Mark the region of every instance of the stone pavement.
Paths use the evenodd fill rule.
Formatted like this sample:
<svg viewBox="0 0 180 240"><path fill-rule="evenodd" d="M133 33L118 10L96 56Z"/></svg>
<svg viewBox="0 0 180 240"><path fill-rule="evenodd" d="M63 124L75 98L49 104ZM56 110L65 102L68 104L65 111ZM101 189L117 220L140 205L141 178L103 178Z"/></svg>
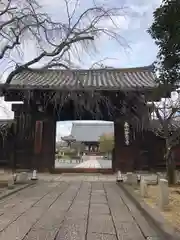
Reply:
<svg viewBox="0 0 180 240"><path fill-rule="evenodd" d="M71 176L69 181L66 181L68 175L54 178L51 182L40 181L37 185L32 186L6 199L0 201L0 240L141 240L156 236L154 230L149 226L147 222L131 202L124 202L124 197L122 192L114 181L88 181L77 181L76 176ZM136 222L134 215L135 209L142 222L142 226L139 226L139 222ZM132 208L134 211L130 211Z"/></svg>
<svg viewBox="0 0 180 240"><path fill-rule="evenodd" d="M86 156L86 160L82 161L84 162L78 163L76 159L68 160L64 160L64 162L62 158L61 160L56 159L55 164L55 168L111 168L112 166L112 161L110 160L106 160L100 159L95 156Z"/></svg>
<svg viewBox="0 0 180 240"><path fill-rule="evenodd" d="M38 178L42 181L50 182L53 181L63 181L67 182L76 181L85 181L92 182L96 181L105 182L115 182L116 180L116 174L110 175L101 174L96 173L92 174L94 173L87 174L89 173L65 173L58 175L59 174L55 175L57 174L38 173Z"/></svg>
<svg viewBox="0 0 180 240"><path fill-rule="evenodd" d="M74 167L76 168L102 168L98 161L99 160L93 159L89 159L91 160L88 160L79 164Z"/></svg>

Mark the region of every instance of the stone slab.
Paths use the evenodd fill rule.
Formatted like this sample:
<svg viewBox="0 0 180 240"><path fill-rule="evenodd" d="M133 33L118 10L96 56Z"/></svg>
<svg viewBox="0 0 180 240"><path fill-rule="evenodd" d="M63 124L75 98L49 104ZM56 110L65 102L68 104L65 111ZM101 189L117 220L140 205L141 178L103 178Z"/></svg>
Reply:
<svg viewBox="0 0 180 240"><path fill-rule="evenodd" d="M117 233L118 239L119 240L144 240L144 237L141 232L136 223L132 222L123 222L115 221L115 225Z"/></svg>
<svg viewBox="0 0 180 240"><path fill-rule="evenodd" d="M50 231L54 229L58 229L63 221L65 217L65 212L61 212L63 213L57 215L48 213L43 216L33 227L32 229L35 231L39 230L43 230Z"/></svg>
<svg viewBox="0 0 180 240"><path fill-rule="evenodd" d="M168 206L169 202L169 192L168 181L165 179L160 179L159 182L159 206L162 210L166 208Z"/></svg>
<svg viewBox="0 0 180 240"><path fill-rule="evenodd" d="M56 238L56 240L72 240L70 239L77 240L85 240L86 230L86 224L88 223L83 220L66 220L62 225L60 229Z"/></svg>
<svg viewBox="0 0 180 240"><path fill-rule="evenodd" d="M148 185L156 185L158 182L158 176L155 174L153 174L151 175L148 174L146 175L141 176L141 179L145 181Z"/></svg>
<svg viewBox="0 0 180 240"><path fill-rule="evenodd" d="M113 224L112 217L109 215L98 215L95 217L90 216L89 219L88 232L102 233L107 234L115 234L115 229Z"/></svg>
<svg viewBox="0 0 180 240"><path fill-rule="evenodd" d="M37 185L29 189L24 190L12 198L0 203L0 211L3 215L0 216L0 220L5 221L10 219L14 221L6 223L6 227L0 234L0 239L4 240L9 239L28 240L42 240L40 239L57 240L88 240L104 240L122 240L131 239L132 231L135 237L139 232L136 226L136 219L131 217L137 216L138 210L126 199L124 199L124 193L120 191L115 182L103 182L103 180L100 182L90 182L89 176L85 183L84 180L77 180L75 177L72 183L67 176L67 181L63 182L56 176L52 182L48 182L52 177L47 178L47 181L39 182ZM97 203L92 201L93 197L97 199L106 199L106 203ZM116 232L118 233L118 239L116 238ZM151 237L154 236L151 231ZM142 221L146 221L144 217Z"/></svg>
<svg viewBox="0 0 180 240"><path fill-rule="evenodd" d="M105 196L92 196L91 199L91 203L103 203L101 204L106 203L107 203L107 198L106 200Z"/></svg>
<svg viewBox="0 0 180 240"><path fill-rule="evenodd" d="M16 178L16 182L19 183L28 183L29 181L29 176L27 172L20 172L22 173L18 173Z"/></svg>
<svg viewBox="0 0 180 240"><path fill-rule="evenodd" d="M5 189L1 192L0 196L0 200L4 199L10 196L11 195L16 193L27 188L32 187L30 186L34 185L34 183L30 183L28 184L24 184L19 186L15 186L15 188L11 189Z"/></svg>
<svg viewBox="0 0 180 240"><path fill-rule="evenodd" d="M109 208L107 204L91 204L90 207L90 215L94 215L93 216L95 215L110 214L110 212Z"/></svg>
<svg viewBox="0 0 180 240"><path fill-rule="evenodd" d="M138 180L138 178L137 174L133 173L127 173L126 176L126 180L125 181L126 183L131 185L131 184L135 185L133 184L137 184Z"/></svg>
<svg viewBox="0 0 180 240"><path fill-rule="evenodd" d="M148 186L145 180L143 179L141 179L140 184L140 193L143 198L148 197Z"/></svg>
<svg viewBox="0 0 180 240"><path fill-rule="evenodd" d="M57 232L58 234L58 229L48 230L43 229L39 229L37 230L32 230L27 234L23 240L54 240L56 236Z"/></svg>
<svg viewBox="0 0 180 240"><path fill-rule="evenodd" d="M110 206L111 210L111 213L114 221L121 222L134 222L134 220L132 216L128 210L124 208L118 208L120 209L114 208Z"/></svg>
<svg viewBox="0 0 180 240"><path fill-rule="evenodd" d="M116 235L105 234L99 233L88 233L87 236L87 240L118 240L116 236Z"/></svg>

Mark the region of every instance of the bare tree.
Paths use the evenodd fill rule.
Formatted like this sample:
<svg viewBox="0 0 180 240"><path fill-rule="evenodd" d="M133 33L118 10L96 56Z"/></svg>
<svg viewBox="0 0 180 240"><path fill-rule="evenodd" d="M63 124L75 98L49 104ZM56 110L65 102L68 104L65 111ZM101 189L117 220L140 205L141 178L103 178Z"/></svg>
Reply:
<svg viewBox="0 0 180 240"><path fill-rule="evenodd" d="M72 54L80 59L82 51L91 52L95 45L95 41L104 35L116 40L121 46L126 44L119 32L119 29L115 21L117 17L125 15L125 9L122 7L118 8L114 7L108 7L103 4L94 3L90 8L84 9L81 13L79 10L79 0L73 2L69 0L64 0L64 5L66 12L66 20L61 22L56 22L51 19L48 14L43 12L43 7L35 0L2 0L0 4L0 40L1 44L0 49L0 63L4 61L8 62L7 66L9 67L11 61L15 67L8 76L6 83L10 83L14 75L25 69L28 69L34 66L38 63L41 68L52 68L57 67L68 68L73 66L73 61L71 60ZM23 46L28 43L31 44L35 44L37 50L36 55L32 57L32 59L24 62L23 55ZM104 25L108 20L108 26Z"/></svg>
<svg viewBox="0 0 180 240"><path fill-rule="evenodd" d="M172 152L173 147L174 147L179 143L180 139L180 115L179 117L180 109L180 98L179 93L178 95L176 91L176 97L170 98L164 98L159 102L155 102L151 104L152 108L152 119L156 119L157 124L154 125L154 129L155 133L165 140L165 152L164 159L166 163L167 173L169 184L171 184L175 183L175 169L176 167L174 159Z"/></svg>
<svg viewBox="0 0 180 240"><path fill-rule="evenodd" d="M63 19L58 22L53 20L44 10L44 6L37 3L43 1L29 0L2 0L0 4L0 39L1 43L0 50L0 65L4 72L8 70L8 76L4 87L8 86L14 76L22 71L35 68L46 69L55 68L70 69L79 67L74 62L75 59L82 63L82 55L85 54L91 55L98 52L96 42L100 40L102 36L114 40L124 49L128 47L126 42L121 35L120 31L120 27L117 23L117 19L123 18L128 14L126 8L122 6L118 7L109 6L102 1L96 2L93 0L91 6L81 8L82 1L78 0L63 0ZM78 119L84 109L89 112L92 116L102 118L101 105L105 107L111 116L114 109L108 98L95 91L81 91L81 93L69 90L69 93L53 93L44 104L46 108L49 101L55 102L55 106L63 107L67 102L73 100L76 114ZM32 57L27 60L25 55L24 50L27 45L33 45L36 51ZM81 81L82 77L78 76L78 85L83 86ZM71 76L72 72L67 70L67 74Z"/></svg>
<svg viewBox="0 0 180 240"><path fill-rule="evenodd" d="M105 62L108 60L118 60L114 58L104 58L100 60L95 62L91 65L90 69L103 68L111 69L114 67L108 66Z"/></svg>

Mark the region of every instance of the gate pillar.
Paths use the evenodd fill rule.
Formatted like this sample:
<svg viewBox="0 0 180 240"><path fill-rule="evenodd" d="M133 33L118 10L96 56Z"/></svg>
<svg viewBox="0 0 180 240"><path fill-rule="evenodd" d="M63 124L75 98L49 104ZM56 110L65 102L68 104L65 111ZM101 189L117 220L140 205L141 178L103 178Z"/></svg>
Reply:
<svg viewBox="0 0 180 240"><path fill-rule="evenodd" d="M43 123L44 128L43 129L42 149L42 168L49 170L50 172L54 169L55 159L56 135L56 121L52 118L45 120Z"/></svg>
<svg viewBox="0 0 180 240"><path fill-rule="evenodd" d="M53 118L44 118L46 119L36 120L35 124L35 128L34 147L34 167L40 171L50 171L50 172L54 169L55 155L55 145L56 125L56 120L55 122Z"/></svg>
<svg viewBox="0 0 180 240"><path fill-rule="evenodd" d="M121 160L121 149L123 145L124 147L124 127L123 123L119 121L115 121L114 124L114 145L113 158L112 167L113 171L118 171L116 170L122 169L123 165L122 167Z"/></svg>
<svg viewBox="0 0 180 240"><path fill-rule="evenodd" d="M26 169L30 169L32 164L33 152L33 138L32 133L33 125L32 116L29 112L25 111L15 111L15 115L14 119L15 123L14 124L14 129L13 148L14 153L13 155L13 159L11 165L14 168Z"/></svg>
<svg viewBox="0 0 180 240"><path fill-rule="evenodd" d="M125 141L125 136L124 121L116 121L114 124L114 136L115 140L114 149L114 154L112 167L114 171L121 170L119 171L124 172L133 171L134 165L134 158L136 154L136 150L133 143L133 130L131 126L130 125L129 132L129 142L127 145Z"/></svg>

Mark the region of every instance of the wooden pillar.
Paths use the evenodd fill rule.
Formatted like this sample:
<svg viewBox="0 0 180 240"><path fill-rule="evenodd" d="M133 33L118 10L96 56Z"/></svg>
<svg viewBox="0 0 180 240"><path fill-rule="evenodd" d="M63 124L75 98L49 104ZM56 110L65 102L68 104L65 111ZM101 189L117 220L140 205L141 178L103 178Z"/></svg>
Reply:
<svg viewBox="0 0 180 240"><path fill-rule="evenodd" d="M28 112L17 110L16 112L15 110L15 128L14 145L14 149L13 164L14 168L27 169L31 169L32 160L33 152L33 145L32 126L32 118L30 113Z"/></svg>
<svg viewBox="0 0 180 240"><path fill-rule="evenodd" d="M13 104L12 109L15 113L15 119L17 130L16 128L15 145L15 152L14 163L18 169L19 168L36 169L42 171L46 170L50 171L54 167L55 153L55 142L56 122L53 115L49 116L46 112L37 111L39 110L35 107L25 104L17 105L19 104Z"/></svg>
<svg viewBox="0 0 180 240"><path fill-rule="evenodd" d="M42 158L41 153L42 155L42 142L43 136L44 124L43 120L37 120L35 114L34 117L34 124L33 129L32 129L34 133L33 146L33 151L32 168L38 170L39 170L40 167L42 163Z"/></svg>
<svg viewBox="0 0 180 240"><path fill-rule="evenodd" d="M45 118L45 117L40 120L37 120L35 125L35 129L34 148L34 168L35 168L39 171L47 171L51 172L54 168L55 158L55 146L56 122L53 118Z"/></svg>
<svg viewBox="0 0 180 240"><path fill-rule="evenodd" d="M114 124L114 150L113 155L112 168L115 172L117 170L122 169L121 162L121 148L124 144L124 128L123 123L119 121L115 121Z"/></svg>
<svg viewBox="0 0 180 240"><path fill-rule="evenodd" d="M8 146L7 150L9 151L8 158L8 167L14 171L16 168L15 147L16 137L16 133L15 124L13 123L11 127L10 137L8 134L7 144L8 144L7 148Z"/></svg>
<svg viewBox="0 0 180 240"><path fill-rule="evenodd" d="M55 151L56 143L55 139L56 135L56 122L53 118L49 118L44 121L43 135L42 146L42 163L41 165L44 170L48 170L51 171L54 169L55 159Z"/></svg>

